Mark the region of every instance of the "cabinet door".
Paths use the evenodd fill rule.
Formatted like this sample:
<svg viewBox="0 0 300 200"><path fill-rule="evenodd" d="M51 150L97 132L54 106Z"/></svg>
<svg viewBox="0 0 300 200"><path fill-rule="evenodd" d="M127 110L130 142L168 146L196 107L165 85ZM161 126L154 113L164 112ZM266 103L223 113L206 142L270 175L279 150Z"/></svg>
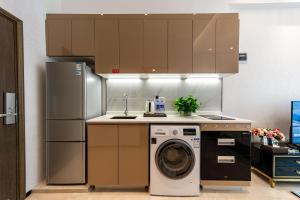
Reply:
<svg viewBox="0 0 300 200"><path fill-rule="evenodd" d="M142 72L143 64L143 20L127 19L129 20L120 20L119 24L120 38L120 72L123 73L137 73Z"/></svg>
<svg viewBox="0 0 300 200"><path fill-rule="evenodd" d="M96 73L112 73L119 70L119 35L118 20L114 20L105 19L101 20L96 20L95 23L95 45Z"/></svg>
<svg viewBox="0 0 300 200"><path fill-rule="evenodd" d="M117 185L118 183L118 125L89 125L88 128L88 185Z"/></svg>
<svg viewBox="0 0 300 200"><path fill-rule="evenodd" d="M92 19L73 19L72 22L72 54L78 56L93 56L94 54L94 20Z"/></svg>
<svg viewBox="0 0 300 200"><path fill-rule="evenodd" d="M149 158L148 151L148 125L141 124L137 125L119 125L119 185L143 186L148 186L148 167L149 163L148 162Z"/></svg>
<svg viewBox="0 0 300 200"><path fill-rule="evenodd" d="M239 49L239 20L237 19L218 19L216 23L216 72L219 73L238 73L238 67L239 63L238 59Z"/></svg>
<svg viewBox="0 0 300 200"><path fill-rule="evenodd" d="M168 24L168 72L171 73L188 73L192 72L192 68L193 52L192 53L193 47L193 41L192 20L170 20Z"/></svg>
<svg viewBox="0 0 300 200"><path fill-rule="evenodd" d="M215 73L216 70L215 67L215 20L214 18L210 19L195 19L193 22L193 72L196 73Z"/></svg>
<svg viewBox="0 0 300 200"><path fill-rule="evenodd" d="M46 34L47 52L47 56L67 56L71 55L71 20L63 19L48 19L46 22Z"/></svg>
<svg viewBox="0 0 300 200"><path fill-rule="evenodd" d="M167 20L145 20L144 23L144 69L143 69L145 73L166 73L167 71Z"/></svg>

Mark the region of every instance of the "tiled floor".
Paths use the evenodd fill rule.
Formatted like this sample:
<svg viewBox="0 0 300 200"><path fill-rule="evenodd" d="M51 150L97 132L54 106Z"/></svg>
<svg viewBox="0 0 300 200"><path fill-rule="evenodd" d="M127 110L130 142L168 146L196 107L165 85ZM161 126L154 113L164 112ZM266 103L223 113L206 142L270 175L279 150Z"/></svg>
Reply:
<svg viewBox="0 0 300 200"><path fill-rule="evenodd" d="M101 190L97 188L95 192L83 193L40 193L34 192L25 200L171 200L177 200L184 199L193 200L197 199L202 200L295 200L300 199L289 192L292 190L296 190L300 191L300 183L278 183L275 188L271 188L266 180L261 178L255 174L252 174L252 183L250 187L240 188L220 188L222 187L214 188L210 187L210 188L205 187L201 192L200 197L165 197L151 196L146 192L142 190L133 190L129 191L124 189L120 191L110 190Z"/></svg>

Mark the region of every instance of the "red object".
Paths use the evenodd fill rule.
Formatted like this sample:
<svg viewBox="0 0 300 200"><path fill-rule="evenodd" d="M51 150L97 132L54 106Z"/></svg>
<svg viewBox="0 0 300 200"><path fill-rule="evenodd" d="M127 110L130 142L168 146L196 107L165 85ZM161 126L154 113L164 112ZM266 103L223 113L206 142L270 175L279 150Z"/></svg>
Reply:
<svg viewBox="0 0 300 200"><path fill-rule="evenodd" d="M112 69L112 73L120 73L120 69Z"/></svg>

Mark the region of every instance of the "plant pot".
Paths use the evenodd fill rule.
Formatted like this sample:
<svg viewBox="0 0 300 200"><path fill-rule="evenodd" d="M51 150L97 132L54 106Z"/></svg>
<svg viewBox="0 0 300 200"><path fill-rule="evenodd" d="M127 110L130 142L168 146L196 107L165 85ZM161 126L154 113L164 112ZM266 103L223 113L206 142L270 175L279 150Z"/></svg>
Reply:
<svg viewBox="0 0 300 200"><path fill-rule="evenodd" d="M181 112L180 115L183 116L192 116L192 112Z"/></svg>

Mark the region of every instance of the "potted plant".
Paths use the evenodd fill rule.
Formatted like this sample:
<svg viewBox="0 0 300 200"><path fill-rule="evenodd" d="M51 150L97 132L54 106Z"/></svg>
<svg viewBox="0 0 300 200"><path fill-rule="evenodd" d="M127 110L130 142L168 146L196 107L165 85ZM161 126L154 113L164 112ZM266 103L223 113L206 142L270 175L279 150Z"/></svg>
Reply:
<svg viewBox="0 0 300 200"><path fill-rule="evenodd" d="M200 101L198 104L198 100L194 97L191 95L190 95L186 97L180 97L175 100L174 105L175 108L181 115L186 116L191 116L192 113L197 111L196 110L199 108L200 104Z"/></svg>

